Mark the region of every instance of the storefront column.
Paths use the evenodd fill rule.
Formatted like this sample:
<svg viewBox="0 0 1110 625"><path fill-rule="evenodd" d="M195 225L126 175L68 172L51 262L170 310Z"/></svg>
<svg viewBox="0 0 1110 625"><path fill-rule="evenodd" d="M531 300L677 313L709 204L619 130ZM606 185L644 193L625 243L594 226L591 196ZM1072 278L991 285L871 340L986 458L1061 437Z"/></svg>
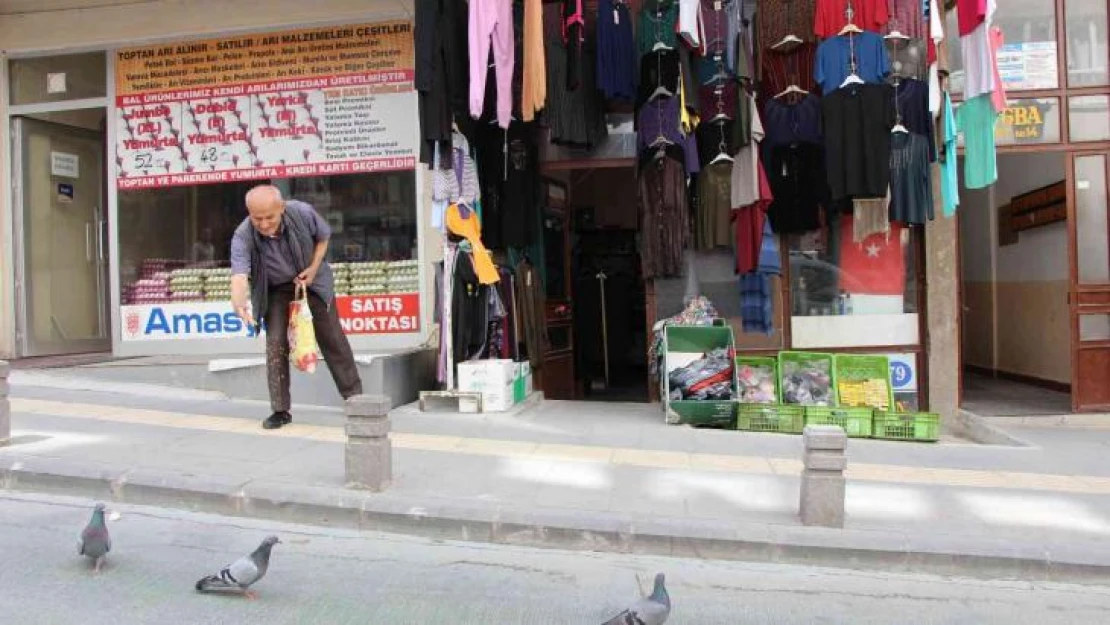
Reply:
<svg viewBox="0 0 1110 625"><path fill-rule="evenodd" d="M15 257L12 242L13 215L11 211L11 192L0 193L0 311L15 311L14 297ZM13 314L0 314L0 359L6 358L15 359L15 320ZM0 54L0 119L7 120L9 84L7 67L8 63L7 55ZM11 189L10 180L10 149L0 150L0 172L9 182L5 189ZM8 123L0 124L0 145L11 146Z"/></svg>
<svg viewBox="0 0 1110 625"><path fill-rule="evenodd" d="M960 364L959 352L960 322L961 318L959 294L960 288L958 253L958 220L954 217L943 217L939 204L936 208L938 218L928 222L925 229L926 243L927 322L928 391L929 411L941 414L942 419L950 419L956 416L959 405ZM934 197L940 199L939 170L933 166Z"/></svg>

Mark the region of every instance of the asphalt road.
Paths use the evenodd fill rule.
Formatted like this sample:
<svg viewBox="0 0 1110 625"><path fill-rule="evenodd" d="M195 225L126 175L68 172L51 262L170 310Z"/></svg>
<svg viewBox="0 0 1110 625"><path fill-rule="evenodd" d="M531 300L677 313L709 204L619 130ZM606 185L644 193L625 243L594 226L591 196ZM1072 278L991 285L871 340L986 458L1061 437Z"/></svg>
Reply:
<svg viewBox="0 0 1110 625"><path fill-rule="evenodd" d="M1108 587L965 579L629 555L600 554L436 541L190 513L153 507L109 506L123 516L109 525L115 544L104 573L96 577L76 551L76 536L87 520L92 501L0 491L0 622L13 625L74 624L86 625L307 623L318 624L598 624L636 595L636 573L647 581L657 571L666 571L675 606L669 624L941 624L1090 624L1110 622L1110 591ZM258 601L196 594L193 582L252 549L269 533L278 534L285 543L275 547L269 575L256 586Z"/></svg>

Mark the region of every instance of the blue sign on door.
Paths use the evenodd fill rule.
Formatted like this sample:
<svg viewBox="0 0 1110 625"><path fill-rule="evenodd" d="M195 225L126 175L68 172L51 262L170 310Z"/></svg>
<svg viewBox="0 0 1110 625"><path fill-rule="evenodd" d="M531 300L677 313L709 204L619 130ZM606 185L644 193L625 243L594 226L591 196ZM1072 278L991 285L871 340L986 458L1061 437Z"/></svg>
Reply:
<svg viewBox="0 0 1110 625"><path fill-rule="evenodd" d="M891 383L895 391L909 389L913 388L914 380L914 374L913 369L909 363L901 360L890 360Z"/></svg>

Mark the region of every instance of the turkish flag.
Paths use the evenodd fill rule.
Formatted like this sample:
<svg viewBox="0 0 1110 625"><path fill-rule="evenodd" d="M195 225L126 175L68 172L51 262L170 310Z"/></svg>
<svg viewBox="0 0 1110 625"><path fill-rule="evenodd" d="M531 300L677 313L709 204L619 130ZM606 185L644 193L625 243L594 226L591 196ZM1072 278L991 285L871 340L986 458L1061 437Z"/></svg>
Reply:
<svg viewBox="0 0 1110 625"><path fill-rule="evenodd" d="M859 243L853 242L853 217L849 214L841 215L840 250L840 288L851 294L878 295L904 295L906 277L905 254L903 244L903 226L892 222L890 232L871 235Z"/></svg>

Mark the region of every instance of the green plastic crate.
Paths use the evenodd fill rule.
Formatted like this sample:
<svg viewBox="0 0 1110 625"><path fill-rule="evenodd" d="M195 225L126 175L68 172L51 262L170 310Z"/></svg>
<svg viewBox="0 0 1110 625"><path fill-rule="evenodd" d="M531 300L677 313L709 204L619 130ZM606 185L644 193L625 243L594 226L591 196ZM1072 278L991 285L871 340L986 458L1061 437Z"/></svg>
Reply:
<svg viewBox="0 0 1110 625"><path fill-rule="evenodd" d="M774 404L738 404L737 429L747 431L799 434L803 431L805 423L805 410L802 406Z"/></svg>
<svg viewBox="0 0 1110 625"><path fill-rule="evenodd" d="M837 425L844 429L847 435L854 438L871 438L873 426L873 410L869 408L837 407L824 407L806 406L805 411L805 425Z"/></svg>
<svg viewBox="0 0 1110 625"><path fill-rule="evenodd" d="M939 415L935 413L902 413L875 411L873 418L873 437L882 439L935 442L939 439Z"/></svg>
<svg viewBox="0 0 1110 625"><path fill-rule="evenodd" d="M739 371L741 367L746 366L765 368L770 368L772 372L775 388L774 392L775 402L781 404L782 400L778 358L774 356L744 356L740 355L735 358L737 373L738 391L739 389Z"/></svg>
<svg viewBox="0 0 1110 625"><path fill-rule="evenodd" d="M892 385L890 381L890 365L888 356L880 355L838 354L834 358L834 368L836 384L834 386L837 405L844 405L840 395L839 381L848 381L881 380L885 383L886 389L887 405L884 409L891 410L895 407ZM876 410L883 410L883 406L869 406Z"/></svg>
<svg viewBox="0 0 1110 625"><path fill-rule="evenodd" d="M695 356L699 357L712 350L724 347L735 358L735 345L731 326L691 326L673 325L665 327L663 348L664 354L664 367L662 373L663 398L666 423L672 424L686 424L708 427L734 428L736 423L736 400L670 400L669 373ZM734 366L731 382L733 397L737 395L737 386Z"/></svg>
<svg viewBox="0 0 1110 625"><path fill-rule="evenodd" d="M826 366L830 379L829 403L835 402L836 394L836 373L834 363L834 355L830 353L786 351L781 351L778 356L779 366L779 393L783 403L788 403L785 393L785 380L792 366L807 363L821 363Z"/></svg>

